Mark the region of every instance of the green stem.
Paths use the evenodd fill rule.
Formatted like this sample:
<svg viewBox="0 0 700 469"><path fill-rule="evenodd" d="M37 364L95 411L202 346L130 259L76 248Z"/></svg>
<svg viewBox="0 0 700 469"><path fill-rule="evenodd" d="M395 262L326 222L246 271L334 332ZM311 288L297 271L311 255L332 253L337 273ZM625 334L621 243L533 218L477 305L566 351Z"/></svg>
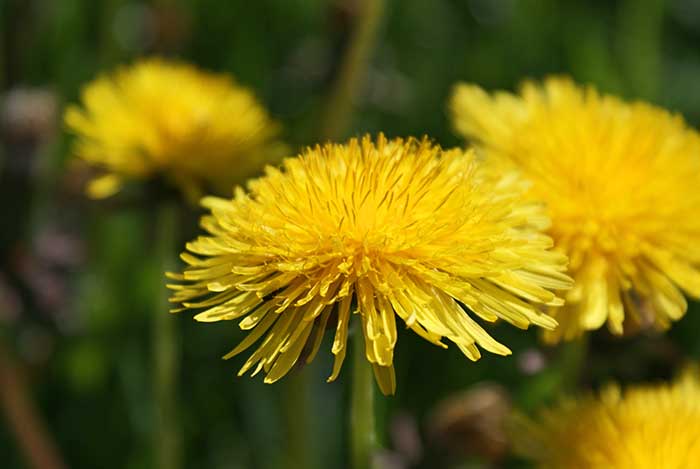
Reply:
<svg viewBox="0 0 700 469"><path fill-rule="evenodd" d="M350 411L350 430L351 460L353 469L367 469L371 467L371 459L377 442L374 409L374 379L371 364L366 360L364 337L361 330L355 330L352 344L353 364L353 378Z"/></svg>
<svg viewBox="0 0 700 469"><path fill-rule="evenodd" d="M359 11L355 19L355 27L346 52L340 67L337 79L327 100L323 118L321 135L323 139L333 140L341 137L348 125L352 113L353 103L363 82L371 53L374 47L378 31L385 7L385 0L361 0L358 7Z"/></svg>
<svg viewBox="0 0 700 469"><path fill-rule="evenodd" d="M566 393L576 392L580 383L588 357L588 335L585 334L580 337L572 341L562 344L560 363L562 380L562 391Z"/></svg>
<svg viewBox="0 0 700 469"><path fill-rule="evenodd" d="M105 0L102 5L102 12L100 20L100 38L99 57L101 68L111 68L118 64L123 57L120 46L117 42L114 32L113 22L116 15L119 10L126 2L125 0Z"/></svg>
<svg viewBox="0 0 700 469"><path fill-rule="evenodd" d="M285 403L286 435L286 456L285 467L292 469L310 469L309 446L309 427L308 423L309 407L308 399L309 395L308 374L306 367L292 371L287 379L284 399Z"/></svg>
<svg viewBox="0 0 700 469"><path fill-rule="evenodd" d="M154 369L153 380L155 403L155 426L154 439L156 467L163 469L179 469L181 465L181 433L177 411L176 395L178 367L178 346L174 318L167 313L170 306L167 300L168 294L164 289L157 289L158 303L153 320L153 331ZM161 264L162 271L172 271L176 266L175 258L178 227L178 208L173 204L165 202L159 207L156 222L157 244L156 248Z"/></svg>
<svg viewBox="0 0 700 469"><path fill-rule="evenodd" d="M664 17L666 9L666 0L625 0L620 3L618 31L620 44L620 56L625 68L624 72L631 92L638 98L653 100L658 93L662 70L662 33Z"/></svg>

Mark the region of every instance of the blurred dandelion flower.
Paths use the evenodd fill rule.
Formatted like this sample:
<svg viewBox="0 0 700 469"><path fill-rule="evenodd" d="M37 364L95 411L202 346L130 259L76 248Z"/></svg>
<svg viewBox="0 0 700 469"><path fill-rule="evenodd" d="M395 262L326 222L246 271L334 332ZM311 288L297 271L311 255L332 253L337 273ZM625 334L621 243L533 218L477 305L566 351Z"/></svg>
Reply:
<svg viewBox="0 0 700 469"><path fill-rule="evenodd" d="M329 381L336 379L344 359L351 312L360 316L368 361L372 364L378 384L385 395L395 391L393 356L397 335L396 314L409 328L433 344L446 348L443 337L453 342L473 361L481 357L478 347L504 356L511 351L495 340L465 311L465 306L489 323L501 318L523 329L532 324L553 329L557 323L532 304L562 304L549 289L567 288L572 281L565 275L565 257L548 250L552 240L534 228L547 222L541 207L521 201L525 185L512 172L501 175L478 163L471 152L445 151L425 140L387 140L381 134L375 142L369 136L343 145L330 144L308 149L303 155L285 161L282 170L268 168L265 176L249 183L249 192L237 187L233 199L203 198L203 205L213 212L202 219L202 227L209 233L188 244L182 259L189 265L182 274L169 274L181 283L169 286L176 291L170 301L183 304L181 309L203 308L195 319L205 322L243 318L239 328L251 332L225 359L237 355L265 336L238 374L266 372L265 382L272 383L284 376L303 355L308 364L316 355L327 327L336 330L332 350L336 360Z"/></svg>
<svg viewBox="0 0 700 469"><path fill-rule="evenodd" d="M700 462L700 376L695 368L684 374L676 383L651 386L637 386L622 392L618 386L609 386L597 397L590 396L577 400L570 399L553 408L545 410L536 421L529 421L519 416L513 426L516 449L544 469L612 469L684 469L694 467Z"/></svg>
<svg viewBox="0 0 700 469"><path fill-rule="evenodd" d="M458 84L450 103L456 129L463 135L477 142L489 158L515 164L533 184L531 196L546 203L553 224L548 232L554 239L556 248L570 257L569 272L576 284L566 295L566 306L549 312L560 322L560 328L544 333L549 342L574 338L586 330L599 329L604 323L614 335L644 325L665 328L684 315L687 305L681 290L693 297L700 297L700 138L680 117L644 103L626 103L614 97L600 94L592 87L580 88L566 78L549 78L541 85L526 81L519 96L501 92L490 95L474 85Z"/></svg>
<svg viewBox="0 0 700 469"><path fill-rule="evenodd" d="M95 198L107 197L118 191L126 179L145 179L162 176L182 190L191 199L197 199L205 189L227 194L234 185L261 168L265 161L278 156L283 149L275 139L279 129L249 90L236 84L228 76L206 73L186 64L153 58L144 60L118 70L112 75L100 77L85 87L82 94L83 107L70 106L65 115L66 126L78 136L74 152L78 157L102 170L105 174L92 181L87 192Z"/></svg>

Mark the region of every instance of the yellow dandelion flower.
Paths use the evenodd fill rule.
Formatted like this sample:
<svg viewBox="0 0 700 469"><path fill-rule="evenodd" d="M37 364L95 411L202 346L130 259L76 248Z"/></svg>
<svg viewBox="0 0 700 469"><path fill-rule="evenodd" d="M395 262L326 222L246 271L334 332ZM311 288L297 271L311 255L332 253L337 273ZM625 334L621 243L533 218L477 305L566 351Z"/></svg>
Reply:
<svg viewBox="0 0 700 469"><path fill-rule="evenodd" d="M685 314L687 304L681 290L693 297L700 297L700 190L700 136L686 125L681 117L641 102L627 103L615 97L600 94L590 87L580 88L566 78L549 78L542 85L526 82L518 96L503 92L489 95L476 86L463 84L457 86L450 103L456 129L464 136L476 141L487 157L516 165L532 183L531 196L546 203L552 224L548 232L555 242L555 247L570 257L570 273L576 284L566 295L566 306L549 312L561 323L559 328L544 335L549 340L572 339L584 331L597 329L606 323L612 333L617 334L645 325L665 328Z"/></svg>
<svg viewBox="0 0 700 469"><path fill-rule="evenodd" d="M88 193L97 198L109 196L119 190L125 180L163 177L178 187L190 198L195 198L205 189L227 194L234 185L261 168L265 159L279 156L281 146L274 140L279 130L250 91L236 84L227 76L204 72L186 64L153 58L144 60L118 70L114 74L100 77L85 87L82 93L83 107L70 106L65 115L66 126L78 137L74 152L78 157L102 170L104 174L89 185Z"/></svg>
<svg viewBox="0 0 700 469"><path fill-rule="evenodd" d="M544 469L685 469L697 467L700 462L700 376L695 369L683 375L676 383L651 386L637 386L622 392L618 386L609 386L597 397L590 396L577 400L570 399L553 408L545 410L535 421L527 421L522 418L516 420L514 437L517 450L524 456L537 463L537 467Z"/></svg>
<svg viewBox="0 0 700 469"><path fill-rule="evenodd" d="M202 204L213 212L202 218L202 227L209 233L188 244L182 259L189 265L181 275L170 274L182 283L169 286L176 291L171 300L185 308L204 308L194 319L207 322L242 318L238 326L250 333L225 359L238 355L264 336L257 349L244 364L239 374L265 372L268 384L282 378L303 355L308 364L317 353L327 327L335 330L332 352L336 358L329 382L337 377L346 353L346 342L351 313L359 315L368 361L372 364L378 384L385 395L395 391L393 352L397 337L396 315L413 331L434 344L446 348L443 337L456 344L472 361L481 357L477 345L495 354L508 355L509 349L492 338L464 309L468 308L489 323L501 318L523 329L532 323L545 328L555 328L556 322L532 305L562 303L550 290L570 287L563 256L548 250L552 241L534 227L546 222L541 207L521 201L524 184L510 172L502 176L477 163L471 151L443 151L426 140L387 140L381 134L375 142L368 137L341 145L330 144L308 149L299 157L285 160L282 170L268 168L265 176L249 183L249 192L237 188L233 199L205 198Z"/></svg>

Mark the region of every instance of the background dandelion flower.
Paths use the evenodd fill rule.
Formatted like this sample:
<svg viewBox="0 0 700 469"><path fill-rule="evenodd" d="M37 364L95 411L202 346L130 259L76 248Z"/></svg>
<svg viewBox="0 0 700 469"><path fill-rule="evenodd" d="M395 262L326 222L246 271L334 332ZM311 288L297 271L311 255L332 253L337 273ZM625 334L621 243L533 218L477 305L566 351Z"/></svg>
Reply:
<svg viewBox="0 0 700 469"><path fill-rule="evenodd" d="M226 194L234 185L261 168L265 160L279 156L282 146L274 140L279 129L249 90L236 84L228 76L203 72L189 65L157 59L146 59L128 67L121 68L111 75L100 77L82 89L82 107L70 106L64 116L69 129L78 136L74 151L77 156L107 173L94 180L88 188L88 194L98 198L108 196L119 190L125 179L145 179L162 176L177 186L190 198L197 198L204 188Z"/></svg>
<svg viewBox="0 0 700 469"><path fill-rule="evenodd" d="M513 162L533 184L531 195L547 204L552 223L549 233L554 239L556 248L570 256L570 271L576 285L566 295L566 306L549 312L560 322L560 328L544 335L551 341L574 338L586 330L599 329L605 322L615 335L647 323L661 329L683 316L688 306L681 290L693 297L700 297L700 178L700 138L680 117L644 103L626 103L612 96L601 95L592 88L580 88L566 78L549 78L542 85L526 82L518 96L502 92L489 95L476 86L460 84L456 88L450 104L456 129L463 135L477 142L489 157Z"/></svg>
<svg viewBox="0 0 700 469"><path fill-rule="evenodd" d="M521 454L538 463L538 467L550 469L611 469L684 469L696 466L700 460L700 377L695 369L689 371L673 384L632 387L623 393L617 385L606 388L599 397L590 396L577 400L570 399L544 412L533 422L518 416L513 427L516 447Z"/></svg>
<svg viewBox="0 0 700 469"><path fill-rule="evenodd" d="M472 153L458 150L444 152L426 140L386 140L381 134L375 143L368 137L343 144L311 148L299 157L286 160L281 170L268 167L265 177L250 182L248 193L238 187L232 200L207 197L202 203L213 212L202 218L202 227L209 233L188 244L182 259L189 265L182 274L170 274L182 283L169 286L176 291L171 299L185 308L203 308L195 318L201 322L240 319L240 328L251 332L226 358L242 353L264 336L261 343L239 372L265 372L268 384L282 378L303 355L309 363L318 352L326 328L336 329L332 349L336 359L329 381L337 377L344 359L351 312L359 316L366 346L366 357L373 366L380 389L386 394L395 392L393 353L397 337L396 315L405 322L406 326L433 344L446 348L443 337L456 344L473 361L480 357L479 347L504 356L511 351L495 340L465 311L465 306L489 323L500 318L524 329L533 324L550 329L557 323L531 303L557 305L562 302L549 290L569 287L564 256L548 251L552 241L533 227L547 222L539 206L522 202L523 182L511 173L501 175L476 162Z"/></svg>

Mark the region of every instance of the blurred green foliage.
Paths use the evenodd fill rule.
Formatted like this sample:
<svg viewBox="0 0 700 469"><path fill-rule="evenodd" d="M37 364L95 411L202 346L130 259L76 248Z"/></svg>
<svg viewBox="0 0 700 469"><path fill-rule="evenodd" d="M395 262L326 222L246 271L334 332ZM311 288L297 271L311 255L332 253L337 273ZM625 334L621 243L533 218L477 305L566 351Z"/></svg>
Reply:
<svg viewBox="0 0 700 469"><path fill-rule="evenodd" d="M514 88L522 78L564 73L629 98L643 98L680 112L696 126L700 121L700 3L693 0L560 1L556 0L391 0L347 136L380 130L391 136L427 134L445 146L459 144L446 119L445 101L456 80L474 81L488 88ZM61 131L36 150L39 170L33 174L33 194L3 194L1 205L31 200L33 208L18 221L31 227L30 245L47 226L65 230L84 247L80 261L59 273L68 285L61 308L43 308L24 302L17 318L0 317L0 335L24 362L33 393L71 468L152 468L153 399L151 393L150 326L157 309L156 296L164 284L155 252L151 209L83 201L68 175L68 139ZM315 143L322 108L353 24L353 1L287 0L230 1L4 0L0 3L2 92L7 93L20 86L42 87L54 92L59 105L78 100L81 83L138 56L156 53L182 58L212 70L231 73L242 83L253 88L285 128L285 138L296 148ZM571 345L549 350L538 343L535 330L527 333L497 325L493 334L514 349L513 358L487 356L473 365L454 347L442 351L407 333L400 335L397 353L398 395L380 403L385 447L398 449L390 431L394 416L408 414L421 430L423 452L415 467L494 468L477 455L451 452L429 435L428 423L437 401L484 382L500 383L518 407L528 412L566 392L594 387L613 378L628 382L670 377L686 360L700 358L700 315L695 306L668 334L615 340L602 331L589 339L585 357ZM274 386L263 385L261 379L235 378L241 359L225 362L218 359L242 336L233 323L195 324L188 313L171 317L177 324L182 360L178 393L184 430L186 468L284 468L286 436L281 407L288 379ZM331 368L330 353L322 353L309 369L311 386L308 402L312 417L304 431L312 451L314 468L342 468L347 455L345 411L349 366L335 384L324 383ZM25 467L8 427L0 425L0 464L4 469ZM188 217L181 244L197 233L195 212ZM1 171L14 156L12 144L4 142ZM502 467L522 467L513 459ZM4 218L2 230L13 229Z"/></svg>

